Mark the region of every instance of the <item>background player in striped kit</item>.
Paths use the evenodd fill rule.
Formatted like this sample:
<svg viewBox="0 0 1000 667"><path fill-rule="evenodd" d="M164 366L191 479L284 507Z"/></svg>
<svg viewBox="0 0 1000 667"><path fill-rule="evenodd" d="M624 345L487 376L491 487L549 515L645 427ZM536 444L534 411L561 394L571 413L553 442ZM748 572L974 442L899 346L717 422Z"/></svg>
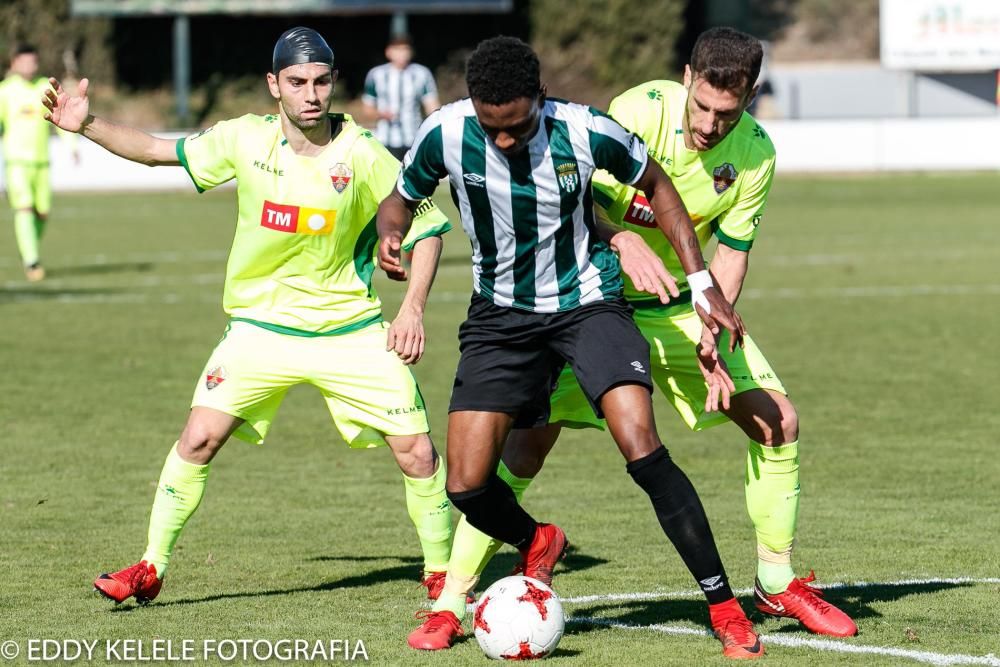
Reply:
<svg viewBox="0 0 1000 667"><path fill-rule="evenodd" d="M371 69L366 76L362 100L366 109L373 118L377 119L375 135L397 159L402 160L406 151L412 144L423 117L430 114L440 106L435 80L430 70L421 64L412 62L413 50L411 38L404 33L393 37L386 46L385 55L388 62Z"/></svg>
<svg viewBox="0 0 1000 667"><path fill-rule="evenodd" d="M633 479L649 495L660 523L709 599L713 623L728 656L757 657L764 649L732 593L700 500L689 480L669 456L656 433L650 398L649 346L641 337L622 298L621 265L609 246L596 235L590 184L595 169L606 169L618 180L635 186L649 197L657 222L678 252L700 313L717 332L721 323L737 341L744 332L740 319L711 282L689 217L668 178L655 162L648 160L644 143L597 109L548 98L540 82L538 57L519 39L501 37L483 41L469 59L466 75L470 98L445 106L425 121L405 161L397 188L379 208L380 265L391 276L400 272L399 245L416 203L433 192L447 174L473 249L474 292L467 319L459 331L461 354L450 406L447 486L450 499L474 527L521 550L523 574L548 582L567 542L561 528L537 522L520 507L510 486L495 474L503 444L512 426L547 422L547 397L554 375L567 363L574 369L596 414L605 416ZM434 609L409 639L411 647L445 649L460 632L459 609Z"/></svg>

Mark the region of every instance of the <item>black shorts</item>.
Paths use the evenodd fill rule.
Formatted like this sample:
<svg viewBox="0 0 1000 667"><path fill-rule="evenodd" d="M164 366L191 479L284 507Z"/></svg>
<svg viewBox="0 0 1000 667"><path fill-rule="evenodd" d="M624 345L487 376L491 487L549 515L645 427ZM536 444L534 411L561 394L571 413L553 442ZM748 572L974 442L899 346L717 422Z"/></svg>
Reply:
<svg viewBox="0 0 1000 667"><path fill-rule="evenodd" d="M387 150L398 160L401 162L409 148L405 146L386 146Z"/></svg>
<svg viewBox="0 0 1000 667"><path fill-rule="evenodd" d="M536 313L520 309L500 307L474 293L465 321L459 331L461 356L456 374L449 411L475 411L498 412L515 415L515 426L524 428L547 423L549 412L549 397L563 366L569 363L596 415L603 417L599 404L604 393L618 384L639 384L652 391L648 344L632 320L632 310L625 300L604 301L557 313Z"/></svg>

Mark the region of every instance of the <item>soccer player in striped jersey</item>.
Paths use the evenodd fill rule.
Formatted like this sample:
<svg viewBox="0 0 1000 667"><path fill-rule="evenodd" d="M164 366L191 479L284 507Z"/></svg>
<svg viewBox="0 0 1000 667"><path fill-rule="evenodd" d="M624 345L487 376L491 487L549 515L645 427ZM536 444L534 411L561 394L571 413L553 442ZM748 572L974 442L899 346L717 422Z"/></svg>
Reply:
<svg viewBox="0 0 1000 667"><path fill-rule="evenodd" d="M765 614L795 618L814 633L848 637L858 632L852 618L822 598L822 592L809 584L814 576L796 579L790 562L799 504L798 415L776 373L749 335L743 348L721 351L721 364L700 368L694 346L707 334L690 303L687 289L665 306L626 280L625 296L635 309L634 320L655 351L651 374L662 394L692 430L698 431L732 420L749 438L744 482L747 509L756 530L758 559L754 595L757 608ZM748 267L748 258L763 216L774 173L775 149L766 133L745 110L753 98L763 52L758 39L730 28L713 28L698 37L682 84L663 80L647 82L625 92L612 101L608 112L645 141L650 155L668 172L694 222L700 243L719 242L710 269L728 301L736 304ZM552 399L549 427L515 431L504 452L501 468L515 490L523 492L540 468L563 426L605 428L592 412L573 372L567 369L560 378ZM628 234L639 234L664 262L683 289L683 271L675 251L659 231L644 193L603 173L595 177L595 199L600 211ZM456 532L451 565L467 559L484 567L491 549L484 537L478 537L481 546L468 555L471 531L460 524ZM702 374L729 374L734 382L730 397L723 395L720 413Z"/></svg>
<svg viewBox="0 0 1000 667"><path fill-rule="evenodd" d="M410 37L400 33L391 39L385 49L386 63L373 68L366 76L362 101L368 114L376 120L375 135L397 159L401 159L414 140L423 117L430 114L440 106L436 84L432 73L426 66L412 62L413 49Z"/></svg>
<svg viewBox="0 0 1000 667"><path fill-rule="evenodd" d="M597 109L548 98L540 82L538 57L520 40L503 36L482 42L468 60L466 75L470 98L445 106L425 121L407 157L396 189L379 208L380 264L390 276L400 272L399 246L414 207L448 175L465 230L472 241L474 294L459 336L461 353L451 401L448 434L448 495L474 528L521 551L523 574L547 582L568 541L556 525L536 522L518 503L511 486L495 474L503 445L511 427L546 423L551 382L566 363L574 369L593 410L607 420L633 479L649 496L662 527L723 621L717 626L727 654L756 658L764 650L731 590L706 517L696 491L659 440L652 417L649 347L638 331L622 295L621 264L595 227L590 183L595 170L602 169L647 194L658 225L677 251L700 313L711 328L725 327L735 343L744 333L742 323L708 276L691 221L668 178L656 162L648 159L644 142ZM461 631L464 595L450 609L435 606L409 638L410 646L423 649L445 649ZM657 273L636 273L641 282L661 280ZM657 287L666 301L664 282Z"/></svg>
<svg viewBox="0 0 1000 667"><path fill-rule="evenodd" d="M383 321L380 300L372 285L377 238L374 217L380 201L393 189L400 165L373 136L344 114L329 112L336 78L332 49L316 31L298 26L287 31L277 40L267 84L279 112L262 116L251 114L221 122L203 132L173 142L90 116L86 79L80 82L80 97L67 96L56 81L45 101L52 124L81 134L119 156L144 164L184 166L199 193L236 179L238 218L226 274L223 305L231 320L198 381L186 426L163 465L151 512L146 550L138 563L93 582L102 595L119 603L132 597L142 604L158 596L177 539L203 497L212 460L231 436L261 444L290 386L307 383L320 388L337 429L353 449L388 445L403 475L407 507L425 554L424 582L432 599L439 594L450 552L451 520L443 469L429 437L424 401L407 364L418 362L423 350L422 311L441 249L440 235L451 226L430 201L419 203L417 221L403 245L415 247L411 281L398 315L391 325Z"/></svg>

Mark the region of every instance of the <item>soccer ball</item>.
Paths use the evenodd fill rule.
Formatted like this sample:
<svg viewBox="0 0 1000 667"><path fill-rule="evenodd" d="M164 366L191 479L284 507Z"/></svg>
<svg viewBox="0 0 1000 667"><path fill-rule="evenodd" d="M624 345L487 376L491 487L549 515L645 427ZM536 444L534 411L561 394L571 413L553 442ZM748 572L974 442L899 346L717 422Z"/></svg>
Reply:
<svg viewBox="0 0 1000 667"><path fill-rule="evenodd" d="M511 576L499 580L489 587L480 597L474 616L474 627L476 639L485 654L492 659L520 660L540 658L553 653L563 634L565 621L561 603L552 589L536 579L522 576Z"/></svg>

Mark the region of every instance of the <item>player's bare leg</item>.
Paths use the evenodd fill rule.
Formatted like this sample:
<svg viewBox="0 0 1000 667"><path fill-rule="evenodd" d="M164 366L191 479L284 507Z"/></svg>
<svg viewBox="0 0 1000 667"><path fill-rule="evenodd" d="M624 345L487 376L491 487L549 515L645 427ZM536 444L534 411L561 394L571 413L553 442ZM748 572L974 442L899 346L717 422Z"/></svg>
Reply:
<svg viewBox="0 0 1000 667"><path fill-rule="evenodd" d="M199 506L204 493L211 461L231 435L244 421L239 418L207 407L193 407L180 438L168 454L161 473L150 516L147 547L140 562L113 574L102 574L94 583L95 588L104 596L119 603L134 596L140 604L149 602L159 594L173 548L185 524Z"/></svg>
<svg viewBox="0 0 1000 667"><path fill-rule="evenodd" d="M448 495L470 525L499 542L508 542L522 552L522 570L526 575L550 583L555 562L563 555L566 545L565 536L558 527L548 524L539 524L521 508L511 487L496 475L501 450L513 423L512 416L501 413L470 411L455 411L450 414L448 454ZM426 650L447 649L461 633L461 609L436 608L420 615L424 623L407 637L410 647ZM460 581L458 585L461 605L470 586ZM457 586L453 575L452 587Z"/></svg>
<svg viewBox="0 0 1000 667"><path fill-rule="evenodd" d="M801 579L795 578L791 561L799 505L798 444L798 417L792 402L782 393L766 389L755 389L732 396L730 409L725 414L750 437L745 484L747 510L754 524L758 545L758 572L754 590L756 606L765 614L796 618L808 629L816 633L834 636L850 636L857 633L856 624L841 610L821 599L822 593L808 584L815 579L813 574Z"/></svg>
<svg viewBox="0 0 1000 667"><path fill-rule="evenodd" d="M424 564L421 584L427 588L428 599L437 600L443 588L451 549L452 529L450 507L445 488L446 470L443 462L438 455L428 434L422 434L384 437L403 475L408 513L417 531L424 557Z"/></svg>
<svg viewBox="0 0 1000 667"><path fill-rule="evenodd" d="M671 459L656 433L649 391L643 386L635 384L618 385L607 391L601 399L601 407L606 417L609 429L627 462L626 470L649 497L662 529L671 541L707 598L712 625L716 635L722 643L724 656L736 658L755 658L763 655L764 649L730 588L706 515L696 491L684 473Z"/></svg>

